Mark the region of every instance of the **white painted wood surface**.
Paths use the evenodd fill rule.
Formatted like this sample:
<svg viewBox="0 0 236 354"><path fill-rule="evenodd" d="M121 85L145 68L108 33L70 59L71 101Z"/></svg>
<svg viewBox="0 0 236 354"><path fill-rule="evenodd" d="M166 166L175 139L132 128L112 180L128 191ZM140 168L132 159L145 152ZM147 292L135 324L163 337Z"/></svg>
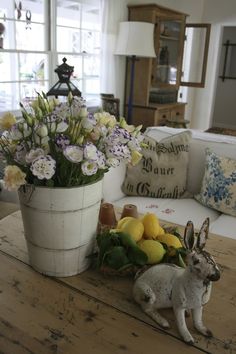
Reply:
<svg viewBox="0 0 236 354"><path fill-rule="evenodd" d="M44 274L52 276L69 276L77 274L87 269L90 263L87 257L93 250L95 238L99 211L102 194L102 179L98 182L84 186L69 188L58 188L36 187L27 186L19 191L19 196L24 228L24 232L28 248L30 263L36 270Z"/></svg>

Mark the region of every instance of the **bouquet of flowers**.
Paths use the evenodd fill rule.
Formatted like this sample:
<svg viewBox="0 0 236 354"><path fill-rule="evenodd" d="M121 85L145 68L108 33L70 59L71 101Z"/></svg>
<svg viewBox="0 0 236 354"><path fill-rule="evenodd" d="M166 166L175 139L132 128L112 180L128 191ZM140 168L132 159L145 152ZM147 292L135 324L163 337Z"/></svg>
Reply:
<svg viewBox="0 0 236 354"><path fill-rule="evenodd" d="M43 93L38 95L37 99L27 106L21 104L22 117L18 120L10 113L4 114L0 119L0 157L6 161L6 166L4 172L4 185L9 190L14 190L25 184L31 184L39 186L58 187L70 187L83 185L97 181L112 167L116 167L122 161L128 163L135 164L140 160L142 141L141 126L137 127L127 124L123 117L118 122L115 117L106 112L88 113L84 99L68 95L67 102L59 102L56 98L50 99Z"/></svg>

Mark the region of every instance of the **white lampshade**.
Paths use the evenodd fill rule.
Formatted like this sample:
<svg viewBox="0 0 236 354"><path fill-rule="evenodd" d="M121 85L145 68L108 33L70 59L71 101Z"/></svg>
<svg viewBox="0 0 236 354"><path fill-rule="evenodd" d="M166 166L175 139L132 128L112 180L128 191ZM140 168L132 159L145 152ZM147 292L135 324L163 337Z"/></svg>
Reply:
<svg viewBox="0 0 236 354"><path fill-rule="evenodd" d="M119 32L117 41L115 54L120 55L130 56L147 57L156 57L154 46L154 24L145 22L136 22L129 21L127 22L121 22L119 26Z"/></svg>

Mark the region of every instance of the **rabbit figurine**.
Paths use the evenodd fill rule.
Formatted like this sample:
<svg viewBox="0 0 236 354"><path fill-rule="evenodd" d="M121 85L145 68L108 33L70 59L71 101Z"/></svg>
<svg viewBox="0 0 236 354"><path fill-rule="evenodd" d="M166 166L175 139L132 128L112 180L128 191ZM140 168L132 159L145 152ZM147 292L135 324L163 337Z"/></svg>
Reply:
<svg viewBox="0 0 236 354"><path fill-rule="evenodd" d="M141 305L143 311L164 328L170 328L168 321L158 313L158 309L173 307L179 332L186 343L193 344L194 340L186 325L185 318L185 311L192 310L193 322L196 329L205 336L212 337L212 332L206 328L202 321L202 313L203 305L207 303L210 297L211 289L211 281L217 281L220 277L220 271L212 256L207 252L204 249L208 235L209 225L209 218L206 218L196 238L194 235L194 230L193 223L189 220L186 226L184 234L184 242L188 252L186 260L187 264L186 268L182 268L172 264L159 264L152 267L136 277L133 289L133 295L136 302Z"/></svg>

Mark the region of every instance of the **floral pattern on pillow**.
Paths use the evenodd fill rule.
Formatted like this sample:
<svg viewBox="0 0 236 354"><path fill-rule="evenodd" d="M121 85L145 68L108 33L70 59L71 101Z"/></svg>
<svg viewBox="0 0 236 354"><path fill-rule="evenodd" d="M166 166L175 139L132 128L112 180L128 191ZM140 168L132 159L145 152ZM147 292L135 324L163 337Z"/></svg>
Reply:
<svg viewBox="0 0 236 354"><path fill-rule="evenodd" d="M195 195L195 199L207 206L229 215L236 216L236 160L229 158L225 157L221 157L214 153L209 150L211 149L206 149L206 159L205 172L202 183L201 189L199 194Z"/></svg>

